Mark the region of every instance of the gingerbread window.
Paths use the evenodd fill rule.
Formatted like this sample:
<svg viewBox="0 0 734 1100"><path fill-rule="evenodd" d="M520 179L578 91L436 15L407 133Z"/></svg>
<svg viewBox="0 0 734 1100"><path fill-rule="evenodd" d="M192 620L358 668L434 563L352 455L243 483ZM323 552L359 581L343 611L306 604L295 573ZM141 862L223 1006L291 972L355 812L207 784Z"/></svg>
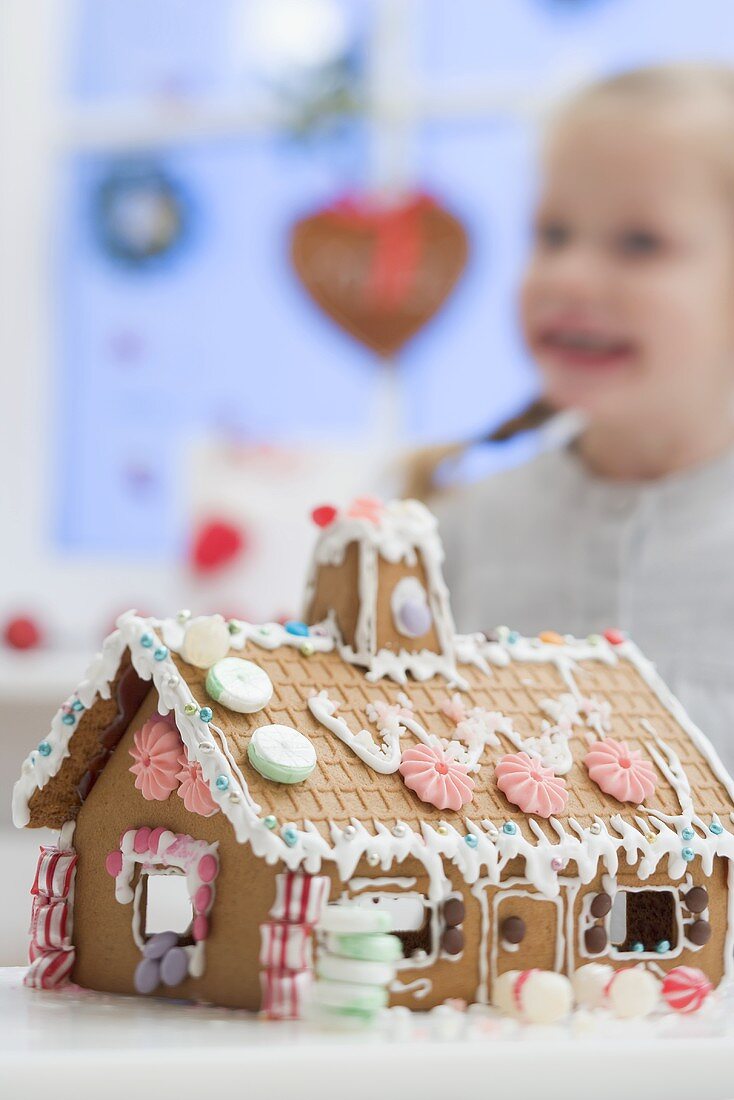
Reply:
<svg viewBox="0 0 734 1100"><path fill-rule="evenodd" d="M677 948L680 922L676 893L667 889L617 890L610 915L610 937L613 948L617 953L638 954L643 953L667 954Z"/></svg>
<svg viewBox="0 0 734 1100"><path fill-rule="evenodd" d="M419 894L390 894L380 892L362 896L357 902L360 906L379 907L389 912L392 919L392 933L401 941L405 958L418 960L431 955L433 948L432 909L428 906L424 897Z"/></svg>

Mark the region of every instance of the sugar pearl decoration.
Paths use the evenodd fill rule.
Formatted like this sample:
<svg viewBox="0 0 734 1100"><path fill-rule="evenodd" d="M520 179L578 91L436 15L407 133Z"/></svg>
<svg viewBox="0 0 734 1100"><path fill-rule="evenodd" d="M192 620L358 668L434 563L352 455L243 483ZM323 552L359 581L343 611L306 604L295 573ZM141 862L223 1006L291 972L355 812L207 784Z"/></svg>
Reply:
<svg viewBox="0 0 734 1100"><path fill-rule="evenodd" d="M350 840L354 838L356 834L356 828L352 825L347 825L343 831L343 837L348 840Z"/></svg>
<svg viewBox="0 0 734 1100"><path fill-rule="evenodd" d="M407 831L406 826L402 823L397 823L392 830L394 836L399 838L405 836Z"/></svg>
<svg viewBox="0 0 734 1100"><path fill-rule="evenodd" d="M589 826L589 831L594 835L599 835L602 831L602 825L598 822L594 822Z"/></svg>
<svg viewBox="0 0 734 1100"><path fill-rule="evenodd" d="M560 872L564 867L564 861L560 858L556 857L551 860L551 867L554 872Z"/></svg>
<svg viewBox="0 0 734 1100"><path fill-rule="evenodd" d="M42 741L38 746L38 750L41 756L46 757L50 755L52 751L52 747L48 741Z"/></svg>
<svg viewBox="0 0 734 1100"><path fill-rule="evenodd" d="M473 849L476 849L478 845L478 838L473 834L468 834L463 838L467 846Z"/></svg>
<svg viewBox="0 0 734 1100"><path fill-rule="evenodd" d="M515 823L511 821L508 821L504 823L502 828L504 833L508 835L515 835L517 831L517 827Z"/></svg>
<svg viewBox="0 0 734 1100"><path fill-rule="evenodd" d="M693 829L690 827L684 827L681 833L682 839L686 841L690 841L694 839L695 834Z"/></svg>
<svg viewBox="0 0 734 1100"><path fill-rule="evenodd" d="M717 821L712 821L709 826L709 830L712 834L717 835L721 835L724 830L722 825Z"/></svg>
<svg viewBox="0 0 734 1100"><path fill-rule="evenodd" d="M681 852L681 855L685 862L691 862L695 857L695 853L692 848L688 847L684 847Z"/></svg>
<svg viewBox="0 0 734 1100"><path fill-rule="evenodd" d="M213 712L211 708L206 706L201 708L199 714L199 718L204 722L210 722L213 716Z"/></svg>
<svg viewBox="0 0 734 1100"><path fill-rule="evenodd" d="M265 827L271 830L275 828L277 824L277 818L273 815L268 815L262 820Z"/></svg>
<svg viewBox="0 0 734 1100"><path fill-rule="evenodd" d="M227 790L229 786L229 778L225 775L220 775L216 777L215 783L216 787L221 791Z"/></svg>
<svg viewBox="0 0 734 1100"><path fill-rule="evenodd" d="M380 861L379 856L375 853L368 853L367 857L367 862L370 866L374 867L378 865Z"/></svg>

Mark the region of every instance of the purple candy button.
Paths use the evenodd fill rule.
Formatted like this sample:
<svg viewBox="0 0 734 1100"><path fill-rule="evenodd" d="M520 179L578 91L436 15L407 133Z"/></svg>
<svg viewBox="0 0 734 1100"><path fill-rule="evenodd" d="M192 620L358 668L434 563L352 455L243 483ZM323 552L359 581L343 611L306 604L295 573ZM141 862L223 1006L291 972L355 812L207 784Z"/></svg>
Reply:
<svg viewBox="0 0 734 1100"><path fill-rule="evenodd" d="M146 959L160 959L170 950L178 944L179 937L174 931L166 931L152 935L143 948L143 954Z"/></svg>
<svg viewBox="0 0 734 1100"><path fill-rule="evenodd" d="M134 986L137 992L141 994L150 994L154 992L158 986L160 981L160 965L158 961L150 958L144 958L137 966L134 975Z"/></svg>
<svg viewBox="0 0 734 1100"><path fill-rule="evenodd" d="M400 605L398 613L399 626L403 632L413 637L419 637L425 634L430 629L432 622L431 612L427 604L409 600Z"/></svg>
<svg viewBox="0 0 734 1100"><path fill-rule="evenodd" d="M186 951L180 947L173 947L164 957L161 962L160 969L160 973L161 979L166 986L175 986L184 980L188 974L188 959Z"/></svg>

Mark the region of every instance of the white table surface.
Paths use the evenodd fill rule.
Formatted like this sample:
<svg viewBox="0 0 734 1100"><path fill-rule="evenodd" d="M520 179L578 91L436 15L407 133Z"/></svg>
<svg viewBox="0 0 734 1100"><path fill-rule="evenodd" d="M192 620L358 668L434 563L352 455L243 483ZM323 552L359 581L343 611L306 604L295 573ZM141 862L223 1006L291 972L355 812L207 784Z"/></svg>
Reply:
<svg viewBox="0 0 734 1100"><path fill-rule="evenodd" d="M282 1100L343 1100L419 1098L423 1100L527 1100L607 1100L611 1098L658 1100L730 1100L734 1095L734 996L721 994L694 1017L660 1015L644 1021L620 1022L600 1013L576 1013L569 1025L533 1029L481 1012L459 1013L445 1008L426 1015L389 1011L373 1028L356 1032L328 1032L305 1023L270 1023L243 1012L97 994L70 989L46 993L23 988L21 968L0 969L0 1095L3 1100L25 1100L34 1096L64 1100L68 1098L198 1100Z"/></svg>

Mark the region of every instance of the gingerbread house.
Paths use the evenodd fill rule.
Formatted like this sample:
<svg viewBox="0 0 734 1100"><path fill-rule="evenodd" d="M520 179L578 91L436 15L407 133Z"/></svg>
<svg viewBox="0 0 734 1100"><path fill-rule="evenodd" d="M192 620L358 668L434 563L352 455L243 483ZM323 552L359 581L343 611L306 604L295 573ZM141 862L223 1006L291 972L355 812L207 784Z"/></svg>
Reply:
<svg viewBox="0 0 734 1100"><path fill-rule="evenodd" d="M360 501L342 512L322 507L303 621L260 625L181 615L168 621L123 614L82 682L55 716L50 732L28 756L13 795L16 824L58 829L59 844L42 850L34 885L30 985L49 987L68 979L95 990L148 994L296 1015L310 982L314 925L325 904L387 912L404 950L388 992L391 1003L426 1009L451 997L487 1002L499 973L535 967L569 973L590 960L647 966L659 974L687 961L718 982L732 966L732 880L734 785L713 749L632 642L614 631L580 640L550 632L529 639L503 627L489 634L456 635L441 570L442 550L434 517L419 503ZM184 891L181 926L163 929L154 920L156 891L164 886Z"/></svg>

